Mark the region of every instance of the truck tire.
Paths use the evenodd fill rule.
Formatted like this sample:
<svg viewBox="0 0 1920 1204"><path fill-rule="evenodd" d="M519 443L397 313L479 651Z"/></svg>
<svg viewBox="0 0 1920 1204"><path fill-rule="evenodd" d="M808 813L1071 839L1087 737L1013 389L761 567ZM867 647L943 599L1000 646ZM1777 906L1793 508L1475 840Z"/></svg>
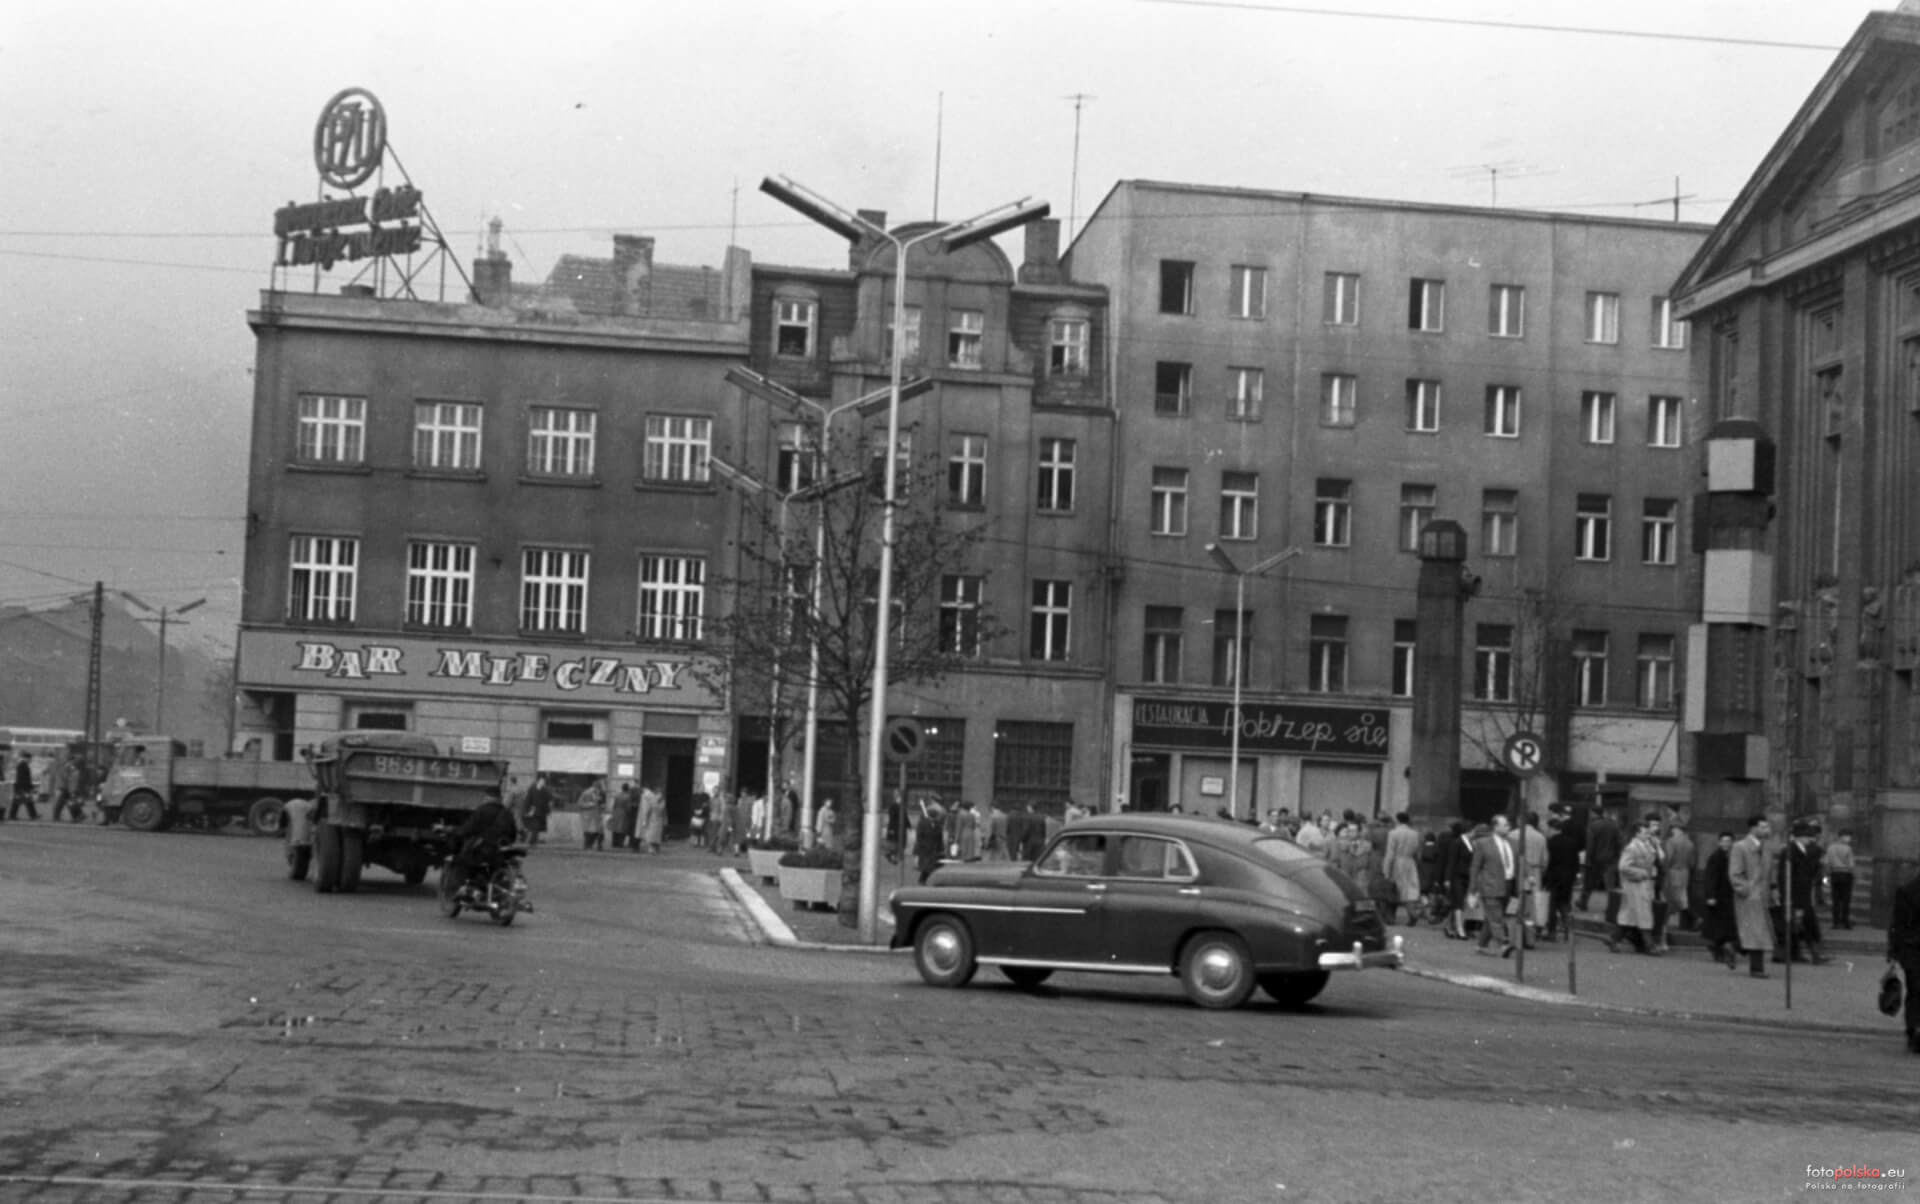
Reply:
<svg viewBox="0 0 1920 1204"><path fill-rule="evenodd" d="M246 815L248 829L256 836L279 836L282 830L284 821L284 805L279 798L263 797L252 803Z"/></svg>
<svg viewBox="0 0 1920 1204"><path fill-rule="evenodd" d="M365 833L360 828L338 828L341 853L338 889L343 893L351 893L357 891L361 878L364 857Z"/></svg>
<svg viewBox="0 0 1920 1204"><path fill-rule="evenodd" d="M122 820L128 827L138 831L155 832L165 827L166 815L164 803L158 795L150 791L141 790L129 795L124 800L121 809Z"/></svg>
<svg viewBox="0 0 1920 1204"><path fill-rule="evenodd" d="M289 846L286 850L286 858L289 869L289 877L295 881L303 881L307 876L312 858L312 845Z"/></svg>
<svg viewBox="0 0 1920 1204"><path fill-rule="evenodd" d="M317 893L333 893L339 885L341 870L341 830L334 824L322 822L317 824L314 832L315 888Z"/></svg>

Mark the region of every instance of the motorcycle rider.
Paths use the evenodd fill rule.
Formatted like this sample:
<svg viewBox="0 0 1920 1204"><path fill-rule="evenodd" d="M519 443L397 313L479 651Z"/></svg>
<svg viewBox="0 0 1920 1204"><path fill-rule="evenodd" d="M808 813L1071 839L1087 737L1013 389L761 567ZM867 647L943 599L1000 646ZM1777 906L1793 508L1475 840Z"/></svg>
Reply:
<svg viewBox="0 0 1920 1204"><path fill-rule="evenodd" d="M494 798L476 808L454 834L455 851L448 864L454 878L454 889L458 890L472 877L484 877L494 872L503 849L518 842L520 834L518 825L510 808Z"/></svg>

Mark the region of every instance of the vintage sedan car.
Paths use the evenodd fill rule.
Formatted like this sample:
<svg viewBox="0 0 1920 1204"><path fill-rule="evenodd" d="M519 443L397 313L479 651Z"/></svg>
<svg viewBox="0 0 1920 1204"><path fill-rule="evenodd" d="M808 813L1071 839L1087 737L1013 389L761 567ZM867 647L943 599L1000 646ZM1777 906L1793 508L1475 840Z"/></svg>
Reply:
<svg viewBox="0 0 1920 1204"><path fill-rule="evenodd" d="M912 946L918 972L931 986L956 987L969 983L978 965L993 965L1018 986L1035 987L1057 970L1177 975L1192 1002L1206 1008L1237 1008L1257 986L1282 1005L1302 1005L1322 992L1333 971L1399 967L1404 959L1402 937L1389 937L1374 905L1347 876L1283 837L1224 820L1161 814L1116 814L1075 822L1059 831L1034 863L955 863L938 869L925 885L897 889L888 900L895 921L893 947Z"/></svg>

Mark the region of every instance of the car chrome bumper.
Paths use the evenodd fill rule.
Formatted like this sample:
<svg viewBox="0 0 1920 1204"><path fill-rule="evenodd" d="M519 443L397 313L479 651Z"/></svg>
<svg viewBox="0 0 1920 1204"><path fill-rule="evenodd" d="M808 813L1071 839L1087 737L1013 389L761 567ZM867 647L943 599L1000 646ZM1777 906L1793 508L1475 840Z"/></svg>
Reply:
<svg viewBox="0 0 1920 1204"><path fill-rule="evenodd" d="M1350 951L1321 953L1318 959L1318 967L1323 970L1354 970L1374 968L1398 969L1405 963L1404 936L1396 934L1389 938L1387 949L1372 952L1364 951L1360 943L1356 942Z"/></svg>

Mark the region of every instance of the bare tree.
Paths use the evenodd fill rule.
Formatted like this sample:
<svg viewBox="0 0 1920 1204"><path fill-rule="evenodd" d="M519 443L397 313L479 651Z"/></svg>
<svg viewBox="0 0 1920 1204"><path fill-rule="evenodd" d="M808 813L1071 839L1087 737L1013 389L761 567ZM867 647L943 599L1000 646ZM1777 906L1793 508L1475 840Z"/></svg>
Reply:
<svg viewBox="0 0 1920 1204"><path fill-rule="evenodd" d="M792 495L743 487L737 570L714 575L715 596L727 599L728 608L709 622L708 641L715 655L696 671L714 689L728 691L745 710L771 704L773 748L790 749L801 730L808 684L817 685L819 715L839 720L856 791L862 770L860 721L872 694L876 600L885 503L879 483L881 461L867 459L868 449L855 443ZM962 606L942 607L944 583L954 575L988 576L975 552L988 533L984 521L968 521L942 505L943 466L932 456L901 468L897 477L888 683L934 684L976 657L1005 630L987 605L985 587L968 593Z"/></svg>
<svg viewBox="0 0 1920 1204"><path fill-rule="evenodd" d="M1577 612L1567 595L1550 584L1523 584L1511 593L1485 595L1494 621L1481 626L1505 627L1506 643L1476 644L1472 667L1475 722L1463 725L1465 739L1493 764L1503 766L1506 740L1523 731L1541 737L1544 756L1540 769L1544 776L1554 776L1565 766L1573 668L1569 637Z"/></svg>

